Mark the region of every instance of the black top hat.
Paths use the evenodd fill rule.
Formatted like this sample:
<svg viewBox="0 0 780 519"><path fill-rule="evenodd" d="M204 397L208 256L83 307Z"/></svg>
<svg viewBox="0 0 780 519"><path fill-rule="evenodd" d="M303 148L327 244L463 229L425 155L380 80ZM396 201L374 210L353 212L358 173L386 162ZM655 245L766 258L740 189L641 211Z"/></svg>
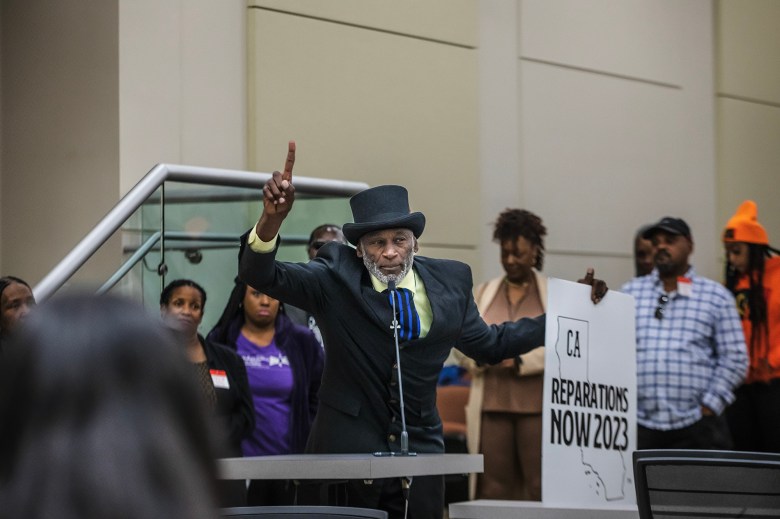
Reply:
<svg viewBox="0 0 780 519"><path fill-rule="evenodd" d="M345 223L342 229L347 240L354 245L358 244L360 237L369 232L386 229L397 228L406 228L411 230L415 237L419 237L423 232L425 225L425 216L419 212L410 213L407 190L403 186L391 185L384 185L367 189L353 196L350 200L354 223Z"/></svg>
<svg viewBox="0 0 780 519"><path fill-rule="evenodd" d="M680 235L691 239L691 232L689 227L685 221L681 219L667 216L661 219L661 220L644 231L642 237L645 239L650 239L659 231L664 231L674 235Z"/></svg>

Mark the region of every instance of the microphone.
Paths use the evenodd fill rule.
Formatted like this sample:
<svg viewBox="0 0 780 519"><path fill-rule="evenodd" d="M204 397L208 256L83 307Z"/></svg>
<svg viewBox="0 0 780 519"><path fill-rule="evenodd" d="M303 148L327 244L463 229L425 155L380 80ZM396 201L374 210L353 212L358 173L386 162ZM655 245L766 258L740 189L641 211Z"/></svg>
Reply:
<svg viewBox="0 0 780 519"><path fill-rule="evenodd" d="M408 434L405 416L405 409L403 385L398 332L399 326L396 315L396 282L392 279L388 281L388 289L391 293L392 309L393 318L391 324L394 334L394 340L396 359L396 372L398 380L402 430L401 435L401 456L415 456L417 453L410 453L408 443ZM392 452L388 455L398 455ZM384 453L375 453L375 455L381 455Z"/></svg>
<svg viewBox="0 0 780 519"><path fill-rule="evenodd" d="M416 453L410 453L408 446L408 434L406 426L404 396L399 344L398 331L400 327L397 320L396 303L396 281L392 279L388 281L388 289L391 293L392 307L392 318L391 327L393 330L396 359L396 371L398 380L399 394L399 399L402 425L401 440L401 449L400 456L416 456ZM409 495L413 478L409 476L401 478L401 488L405 504L404 519L406 519L408 513ZM392 455L396 454L391 452Z"/></svg>

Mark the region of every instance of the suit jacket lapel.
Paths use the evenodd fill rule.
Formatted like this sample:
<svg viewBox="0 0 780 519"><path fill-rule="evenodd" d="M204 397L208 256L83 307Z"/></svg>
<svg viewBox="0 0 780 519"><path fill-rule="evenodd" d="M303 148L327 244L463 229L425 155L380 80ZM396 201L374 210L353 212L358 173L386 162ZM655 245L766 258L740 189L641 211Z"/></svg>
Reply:
<svg viewBox="0 0 780 519"><path fill-rule="evenodd" d="M391 323L393 316L387 295L376 291L371 283L370 276L364 268L360 278L360 284L359 288L361 295L366 307L376 320L381 323L383 328L387 330L387 334L392 336Z"/></svg>
<svg viewBox="0 0 780 519"><path fill-rule="evenodd" d="M446 287L442 284L438 278L431 273L424 258L415 258L414 268L417 272L419 278L424 285L431 309L432 319L431 325L427 335L418 341L423 341L435 335L437 328L437 319L441 319L446 313L443 302L446 298L442 296L446 291Z"/></svg>

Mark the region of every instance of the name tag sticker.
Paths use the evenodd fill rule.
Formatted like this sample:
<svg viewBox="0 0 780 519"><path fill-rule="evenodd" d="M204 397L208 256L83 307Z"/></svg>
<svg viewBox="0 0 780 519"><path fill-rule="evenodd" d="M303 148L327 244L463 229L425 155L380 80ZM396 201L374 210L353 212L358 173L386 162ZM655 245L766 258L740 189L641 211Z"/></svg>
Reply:
<svg viewBox="0 0 780 519"><path fill-rule="evenodd" d="M677 281L677 290L679 295L687 297L692 297L692 280L688 278L680 276Z"/></svg>
<svg viewBox="0 0 780 519"><path fill-rule="evenodd" d="M230 388L227 376L225 371L221 370L211 369L210 372L213 384L215 388L226 389Z"/></svg>

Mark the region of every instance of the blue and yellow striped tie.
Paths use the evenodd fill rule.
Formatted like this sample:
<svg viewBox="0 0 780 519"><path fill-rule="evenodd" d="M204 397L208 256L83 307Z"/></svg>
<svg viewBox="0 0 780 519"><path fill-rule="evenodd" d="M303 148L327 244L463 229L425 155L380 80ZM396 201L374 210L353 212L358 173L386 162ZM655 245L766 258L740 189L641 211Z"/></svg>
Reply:
<svg viewBox="0 0 780 519"><path fill-rule="evenodd" d="M413 294L410 289L397 288L395 292L395 303L397 316L399 327L399 339L408 341L419 338L420 332L420 318L415 307ZM392 308L393 300L393 292L388 291L388 301Z"/></svg>

